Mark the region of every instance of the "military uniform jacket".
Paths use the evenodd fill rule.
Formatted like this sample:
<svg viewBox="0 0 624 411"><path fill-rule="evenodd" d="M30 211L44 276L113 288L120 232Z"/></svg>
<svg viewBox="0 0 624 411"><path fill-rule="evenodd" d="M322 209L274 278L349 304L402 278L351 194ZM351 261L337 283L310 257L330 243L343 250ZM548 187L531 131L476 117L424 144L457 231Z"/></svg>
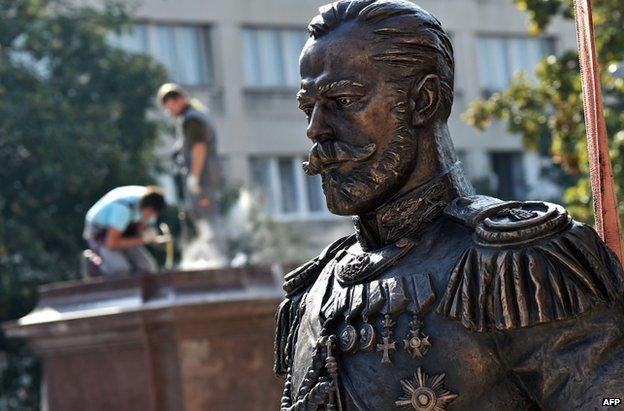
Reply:
<svg viewBox="0 0 624 411"><path fill-rule="evenodd" d="M287 296L277 314L276 373L286 378L281 409L322 410L328 409L357 410L599 410L605 398L624 398L624 276L618 260L590 227L572 220L561 206L542 202L505 202L485 196L459 197L439 212L426 211L413 218L418 229L378 249L365 251L356 236L345 237L328 247L320 256L287 275L285 285Z"/></svg>

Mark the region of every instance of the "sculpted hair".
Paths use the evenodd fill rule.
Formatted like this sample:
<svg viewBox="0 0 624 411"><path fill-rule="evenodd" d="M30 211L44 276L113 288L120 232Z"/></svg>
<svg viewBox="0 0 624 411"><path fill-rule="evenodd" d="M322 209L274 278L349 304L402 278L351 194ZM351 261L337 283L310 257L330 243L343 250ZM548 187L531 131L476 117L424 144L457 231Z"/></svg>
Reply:
<svg viewBox="0 0 624 411"><path fill-rule="evenodd" d="M449 37L436 18L420 7L406 0L341 0L319 8L320 14L313 19L308 27L311 36L316 39L328 34L346 22L356 21L368 25L376 36L373 59L376 63L390 66L394 70L384 70L389 81L394 83L398 92L406 93L415 82L430 74L436 74L440 79L441 89L439 115L446 120L450 114L453 101L454 75L454 61L452 45ZM397 108L405 111L405 106Z"/></svg>

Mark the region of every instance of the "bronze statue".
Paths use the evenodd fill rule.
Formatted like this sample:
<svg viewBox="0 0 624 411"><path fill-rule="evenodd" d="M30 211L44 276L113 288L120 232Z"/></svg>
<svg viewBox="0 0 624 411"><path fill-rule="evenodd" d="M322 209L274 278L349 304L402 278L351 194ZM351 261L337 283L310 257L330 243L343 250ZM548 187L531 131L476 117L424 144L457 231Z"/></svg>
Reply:
<svg viewBox="0 0 624 411"><path fill-rule="evenodd" d="M284 287L287 295L278 312L275 372L286 378L281 410L591 410L601 408L604 399L624 397L624 275L618 259L589 226L572 220L563 207L545 202L503 201L473 194L454 151L447 125L453 98L454 63L451 42L437 19L409 1L343 0L324 7L309 27L311 35L300 57L302 84L297 101L309 120L307 133L313 145L304 168L308 174L321 174L328 207L338 215L354 215L355 234L332 243L316 258L287 275Z"/></svg>

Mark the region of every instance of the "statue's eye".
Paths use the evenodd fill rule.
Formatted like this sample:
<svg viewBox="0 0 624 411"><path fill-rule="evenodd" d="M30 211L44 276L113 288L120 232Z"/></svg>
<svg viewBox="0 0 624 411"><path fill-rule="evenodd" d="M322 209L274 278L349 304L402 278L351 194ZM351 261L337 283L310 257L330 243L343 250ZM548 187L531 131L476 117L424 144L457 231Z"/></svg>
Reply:
<svg viewBox="0 0 624 411"><path fill-rule="evenodd" d="M339 97L335 100L338 107L341 108L345 108L350 106L356 102L356 98L351 96L342 96L344 97Z"/></svg>

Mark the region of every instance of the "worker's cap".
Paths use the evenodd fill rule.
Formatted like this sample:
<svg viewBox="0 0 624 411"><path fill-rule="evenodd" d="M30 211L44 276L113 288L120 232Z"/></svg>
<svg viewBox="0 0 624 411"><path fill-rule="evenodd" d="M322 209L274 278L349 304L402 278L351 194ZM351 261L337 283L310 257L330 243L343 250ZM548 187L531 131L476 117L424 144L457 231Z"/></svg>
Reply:
<svg viewBox="0 0 624 411"><path fill-rule="evenodd" d="M187 96L187 92L182 87L177 84L173 83L167 83L162 85L159 89L157 93L157 100L158 104L163 105L165 98L173 94L174 95Z"/></svg>

